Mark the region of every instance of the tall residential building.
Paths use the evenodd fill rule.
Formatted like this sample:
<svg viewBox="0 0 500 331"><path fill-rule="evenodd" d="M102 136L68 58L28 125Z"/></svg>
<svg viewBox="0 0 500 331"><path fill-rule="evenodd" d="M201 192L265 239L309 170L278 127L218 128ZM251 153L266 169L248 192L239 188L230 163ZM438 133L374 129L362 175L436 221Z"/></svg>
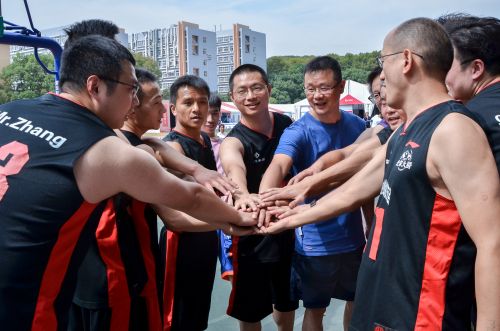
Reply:
<svg viewBox="0 0 500 331"><path fill-rule="evenodd" d="M67 39L66 32L65 34L64 29L69 28L70 24L62 27L53 28L40 31L42 36L49 37L54 39L63 47L65 42ZM33 49L32 47L12 45L10 48L10 61L12 62L13 57L17 54L22 54L24 55L33 54ZM128 36L124 29L120 27L119 31L120 31L116 38L122 45L128 47ZM50 54L50 51L46 49L39 49L39 54Z"/></svg>
<svg viewBox="0 0 500 331"><path fill-rule="evenodd" d="M219 94L225 94L229 92L229 78L232 71L239 66L243 64L255 64L267 71L266 56L266 34L253 31L247 26L239 24L233 24L232 30L217 31L217 64L218 90Z"/></svg>
<svg viewBox="0 0 500 331"><path fill-rule="evenodd" d="M182 21L167 28L153 30L132 34L130 39L129 46L132 52L139 53L152 58L157 62L162 73L160 81L161 89L168 89L175 79L183 75L190 74L198 76L204 79L208 84L212 91L217 91L217 77L215 53L216 53L216 37L215 32L200 29L197 24Z"/></svg>

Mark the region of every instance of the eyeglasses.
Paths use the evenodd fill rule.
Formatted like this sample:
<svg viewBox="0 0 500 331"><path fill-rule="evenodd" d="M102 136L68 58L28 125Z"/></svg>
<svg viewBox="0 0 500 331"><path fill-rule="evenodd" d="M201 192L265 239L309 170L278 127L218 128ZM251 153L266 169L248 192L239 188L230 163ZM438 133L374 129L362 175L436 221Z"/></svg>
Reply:
<svg viewBox="0 0 500 331"><path fill-rule="evenodd" d="M376 92L373 94L372 94L368 97L369 101L371 101L374 105L376 102L376 101L380 99L380 93Z"/></svg>
<svg viewBox="0 0 500 331"><path fill-rule="evenodd" d="M267 86L263 84L256 84L248 88L241 88L237 90L234 92L235 96L239 99L243 99L247 97L249 92L250 91L251 91L253 95L260 95L264 93L267 89Z"/></svg>
<svg viewBox="0 0 500 331"><path fill-rule="evenodd" d="M471 62L475 60L475 58L471 58L460 62L460 65L463 65Z"/></svg>
<svg viewBox="0 0 500 331"><path fill-rule="evenodd" d="M134 97L138 92L140 88L140 86L137 82L133 84L128 83L117 80L110 78L106 77L98 76L100 79L116 83L131 87L133 90Z"/></svg>
<svg viewBox="0 0 500 331"><path fill-rule="evenodd" d="M398 52L397 52L381 56L376 59L378 64L380 68L383 68L384 58L395 55L404 53L404 51L400 51ZM412 51L411 54L415 55L423 59L425 58L423 56Z"/></svg>
<svg viewBox="0 0 500 331"><path fill-rule="evenodd" d="M326 86L321 86L317 88L309 87L305 87L304 89L304 93L307 95L311 96L315 94L317 92L321 95L327 96L331 94L335 88L339 85L340 82L337 82L334 86L330 87Z"/></svg>

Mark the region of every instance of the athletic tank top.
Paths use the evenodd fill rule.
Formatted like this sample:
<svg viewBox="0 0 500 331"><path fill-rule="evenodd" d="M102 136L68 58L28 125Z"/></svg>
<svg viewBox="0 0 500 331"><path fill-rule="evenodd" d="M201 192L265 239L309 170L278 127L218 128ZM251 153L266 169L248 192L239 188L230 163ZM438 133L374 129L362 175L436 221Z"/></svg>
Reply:
<svg viewBox="0 0 500 331"><path fill-rule="evenodd" d="M115 134L98 117L82 106L54 94L48 94L35 99L14 101L0 106L0 218L1 222L0 245L0 324L4 330L53 330L66 327L68 312L75 284L76 270L88 245L88 240L96 230L97 221L104 205L85 202L79 191L73 171L74 164L91 146L102 139Z"/></svg>
<svg viewBox="0 0 500 331"><path fill-rule="evenodd" d="M402 125L394 134L388 145L384 178L376 213L376 218L367 242L358 276L356 295L356 306L351 325L351 330L470 330L470 315L474 291L473 277L475 254L475 247L465 230L454 202L437 194L432 187L426 169L426 162L430 140L436 128L448 114L455 112L463 113L468 112L463 105L451 100L427 109L416 117L405 131Z"/></svg>
<svg viewBox="0 0 500 331"><path fill-rule="evenodd" d="M258 193L261 180L267 168L271 162L281 136L286 128L292 124L292 120L287 116L273 112L274 123L272 136L270 138L245 126L240 122L230 131L227 137L233 137L239 140L242 144L244 148L243 160L246 167L246 174L247 186L249 193ZM290 256L294 248L294 230L286 231L277 235L270 235L266 236L254 235L239 237L233 236L233 245L236 250L233 254L237 259L241 259L250 262L276 262L283 256Z"/></svg>
<svg viewBox="0 0 500 331"><path fill-rule="evenodd" d="M496 161L497 167L500 174L500 82L493 84L482 91L467 103L466 106L474 115L478 123L482 128L484 130Z"/></svg>

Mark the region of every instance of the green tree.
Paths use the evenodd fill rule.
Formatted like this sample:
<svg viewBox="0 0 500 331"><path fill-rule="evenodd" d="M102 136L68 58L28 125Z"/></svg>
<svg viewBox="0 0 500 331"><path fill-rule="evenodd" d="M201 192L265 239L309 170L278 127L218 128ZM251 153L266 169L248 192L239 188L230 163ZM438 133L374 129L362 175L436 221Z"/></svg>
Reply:
<svg viewBox="0 0 500 331"><path fill-rule="evenodd" d="M0 74L0 103L4 103L18 99L33 98L40 96L50 91L55 91L54 76L49 74L45 73L33 55L24 55L18 54L13 58L13 62L2 70ZM40 54L41 61L51 70L54 68L52 55L44 54Z"/></svg>
<svg viewBox="0 0 500 331"><path fill-rule="evenodd" d="M133 55L136 61L136 67L138 68L142 68L147 70L154 74L158 79L160 79L162 75L161 71L157 63L153 58L147 57L143 55L140 53L133 53Z"/></svg>

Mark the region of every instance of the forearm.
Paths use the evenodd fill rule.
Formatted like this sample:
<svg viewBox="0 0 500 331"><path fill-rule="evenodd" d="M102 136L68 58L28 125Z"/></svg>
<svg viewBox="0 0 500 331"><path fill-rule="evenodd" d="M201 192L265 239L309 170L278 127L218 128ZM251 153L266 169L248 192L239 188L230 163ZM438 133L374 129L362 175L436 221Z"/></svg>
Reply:
<svg viewBox="0 0 500 331"><path fill-rule="evenodd" d="M200 165L195 161L178 152L178 151L161 140L156 138L143 138L143 141L154 149L161 162L163 166L192 176Z"/></svg>
<svg viewBox="0 0 500 331"><path fill-rule="evenodd" d="M170 208L165 206L155 205L154 208L160 218L168 229L173 231L180 232L188 231L189 232L202 232L214 230L217 228L215 225L204 222L197 219L179 211Z"/></svg>
<svg viewBox="0 0 500 331"><path fill-rule="evenodd" d="M285 173L283 168L282 167L275 165L271 164L266 171L261 181L260 187L259 188L259 192L261 192L267 189L277 187L281 187L282 185L283 180L285 177L288 171Z"/></svg>
<svg viewBox="0 0 500 331"><path fill-rule="evenodd" d="M475 274L477 309L477 326L476 330L480 331L483 330L500 330L500 255L498 254L500 247L478 248L476 259Z"/></svg>

